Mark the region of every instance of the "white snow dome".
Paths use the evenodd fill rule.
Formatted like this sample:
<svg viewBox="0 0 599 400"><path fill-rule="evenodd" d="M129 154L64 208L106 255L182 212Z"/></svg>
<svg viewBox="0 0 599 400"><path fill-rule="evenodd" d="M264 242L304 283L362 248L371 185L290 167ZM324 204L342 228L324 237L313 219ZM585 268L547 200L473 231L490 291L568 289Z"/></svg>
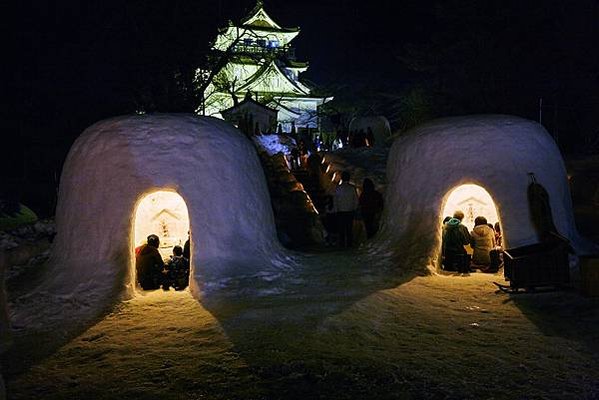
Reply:
<svg viewBox="0 0 599 400"><path fill-rule="evenodd" d="M379 147L384 147L391 134L390 124L387 118L383 116L370 116L368 117L358 117L354 118L350 121L349 130L350 132L364 130L362 131L367 132L369 128L372 129L375 140L374 146Z"/></svg>
<svg viewBox="0 0 599 400"><path fill-rule="evenodd" d="M418 253L431 268L436 268L440 251L442 220L459 209L465 213L464 223L472 229L474 217L485 216L489 223L499 222L502 229L504 249L535 243L539 240L531 219L527 191L532 179L529 173L533 173L537 183L547 191L554 223L559 233L569 239L576 250L584 250L585 244L576 231L566 170L559 150L551 136L538 123L517 117L501 115L484 115L451 118L436 120L416 128L396 140L391 149L387 166L388 182L382 238L400 252Z"/></svg>
<svg viewBox="0 0 599 400"><path fill-rule="evenodd" d="M72 146L62 172L56 216L57 234L52 256L54 288L80 292L88 290L96 294L122 292L128 287L130 294L135 286L134 248L145 242L148 234L155 233L160 237L163 257L168 257L174 245L183 245L191 231L191 254L192 274L190 285L193 291L206 276L226 276L233 271L263 267L280 249L277 239L271 205L263 170L251 142L228 123L209 117L165 114L117 117L99 122L87 129Z"/></svg>

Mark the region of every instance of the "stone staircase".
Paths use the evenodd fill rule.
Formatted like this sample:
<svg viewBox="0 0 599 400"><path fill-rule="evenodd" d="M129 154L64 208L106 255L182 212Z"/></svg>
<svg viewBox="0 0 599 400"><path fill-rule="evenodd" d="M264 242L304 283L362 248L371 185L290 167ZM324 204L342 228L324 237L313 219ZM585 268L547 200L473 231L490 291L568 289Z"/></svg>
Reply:
<svg viewBox="0 0 599 400"><path fill-rule="evenodd" d="M278 236L283 245L290 248L295 248L324 243L324 231L317 208L304 185L300 180L301 179L314 191L319 177L316 177L316 184L307 169L294 171L300 179L288 169L286 161L282 154L271 156L263 152L259 152L260 157L268 184Z"/></svg>
<svg viewBox="0 0 599 400"><path fill-rule="evenodd" d="M305 168L300 168L292 171L293 174L298 182L301 183L304 189L307 193L318 212L322 214L324 212L326 205L326 193L320 183L320 177L309 170Z"/></svg>

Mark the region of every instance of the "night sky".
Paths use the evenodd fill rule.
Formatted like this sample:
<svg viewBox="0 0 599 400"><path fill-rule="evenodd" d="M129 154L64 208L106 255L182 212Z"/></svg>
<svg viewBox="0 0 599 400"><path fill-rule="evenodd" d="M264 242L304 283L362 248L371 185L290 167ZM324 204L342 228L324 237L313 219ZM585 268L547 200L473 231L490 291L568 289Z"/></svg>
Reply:
<svg viewBox="0 0 599 400"><path fill-rule="evenodd" d="M543 97L546 105L547 130L562 134L560 144L565 151L574 151L598 125L599 51L599 7L596 0L548 1L400 0L396 1L362 0L329 1L265 0L266 11L282 26L299 26L303 30L294 42L298 59L310 61L310 69L303 77L330 91L338 98L350 93L358 96L366 92L400 95L413 86L421 87L431 100L430 117L483 112L509 113L535 119L538 113L538 99ZM24 182L48 183L56 180L65 155L73 141L86 127L103 118L134 112L142 102L150 102L158 112L189 111L189 105L171 88L174 71L190 71L202 63L218 28L243 17L255 4L254 0L82 1L65 0L60 2L23 1L8 13L9 54L5 114L5 135L17 143L3 158L3 176L12 184L20 185Z"/></svg>

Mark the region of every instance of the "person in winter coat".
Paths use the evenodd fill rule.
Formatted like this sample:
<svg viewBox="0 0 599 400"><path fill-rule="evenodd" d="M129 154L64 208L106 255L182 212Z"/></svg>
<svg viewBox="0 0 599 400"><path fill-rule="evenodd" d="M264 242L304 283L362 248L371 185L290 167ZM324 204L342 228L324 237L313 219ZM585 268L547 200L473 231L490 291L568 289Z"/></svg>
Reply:
<svg viewBox="0 0 599 400"><path fill-rule="evenodd" d="M470 269L469 264L466 257L467 253L464 246L471 243L471 238L467 227L461 223L465 214L461 211L456 211L451 219L444 225L442 241L443 265L446 270L454 270L457 268L458 272L464 273L468 273Z"/></svg>
<svg viewBox="0 0 599 400"><path fill-rule="evenodd" d="M333 196L329 195L325 197L325 205L324 210L321 214L322 223L326 231L325 242L326 246L331 246L335 245L337 238L338 227L337 221L336 214L334 210L334 205Z"/></svg>
<svg viewBox="0 0 599 400"><path fill-rule="evenodd" d="M157 235L152 234L147 237L147 244L141 246L136 253L136 265L137 279L142 289L149 290L158 289L162 280L161 277L161 272L164 266L164 263L158 249L160 241Z"/></svg>
<svg viewBox="0 0 599 400"><path fill-rule="evenodd" d="M495 231L487 225L487 221L485 217L481 216L475 217L475 226L471 234L472 241L471 246L474 250L472 260L473 264L480 266L483 271L491 265L490 251L495 248Z"/></svg>
<svg viewBox="0 0 599 400"><path fill-rule="evenodd" d="M349 183L350 173L347 171L343 171L341 175L341 183L335 188L334 203L338 225L339 243L341 247L351 247L353 239L353 223L355 212L358 207L358 198L355 186Z"/></svg>
<svg viewBox="0 0 599 400"><path fill-rule="evenodd" d="M183 254L183 248L180 246L174 246L173 253L170 258L166 263L163 270L164 277L163 282L163 290L168 290L171 286L177 290L181 290L188 286L189 278L189 261Z"/></svg>
<svg viewBox="0 0 599 400"><path fill-rule="evenodd" d="M363 182L362 191L359 200L360 212L364 222L367 238L372 238L378 230L381 213L382 213L384 204L382 195L376 190L373 181L366 177Z"/></svg>

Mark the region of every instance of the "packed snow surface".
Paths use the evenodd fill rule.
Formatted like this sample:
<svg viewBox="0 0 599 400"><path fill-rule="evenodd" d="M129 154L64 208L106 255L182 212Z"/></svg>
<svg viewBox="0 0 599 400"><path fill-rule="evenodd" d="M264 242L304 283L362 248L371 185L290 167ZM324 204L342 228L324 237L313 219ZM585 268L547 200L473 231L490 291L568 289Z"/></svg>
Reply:
<svg viewBox="0 0 599 400"><path fill-rule="evenodd" d="M295 140L289 136L285 135L271 134L266 135L254 135L252 139L259 147L263 149L267 152L269 156L273 156L276 154L281 153L285 155L290 155L291 151L296 145Z"/></svg>
<svg viewBox="0 0 599 400"><path fill-rule="evenodd" d="M473 274L469 277L432 275L422 276L402 275L388 258L356 251L300 256L300 267L265 279L262 275L224 281L199 303L188 292L154 291L121 303L110 314L30 369L17 368L40 343L33 338L22 343L10 354L12 365L7 379L10 398L17 399L240 399L542 399L568 400L593 399L599 396L598 330L599 314L596 302L571 292L511 295L496 293L491 281L502 281L501 275ZM404 262L411 264L416 261L408 254Z"/></svg>

